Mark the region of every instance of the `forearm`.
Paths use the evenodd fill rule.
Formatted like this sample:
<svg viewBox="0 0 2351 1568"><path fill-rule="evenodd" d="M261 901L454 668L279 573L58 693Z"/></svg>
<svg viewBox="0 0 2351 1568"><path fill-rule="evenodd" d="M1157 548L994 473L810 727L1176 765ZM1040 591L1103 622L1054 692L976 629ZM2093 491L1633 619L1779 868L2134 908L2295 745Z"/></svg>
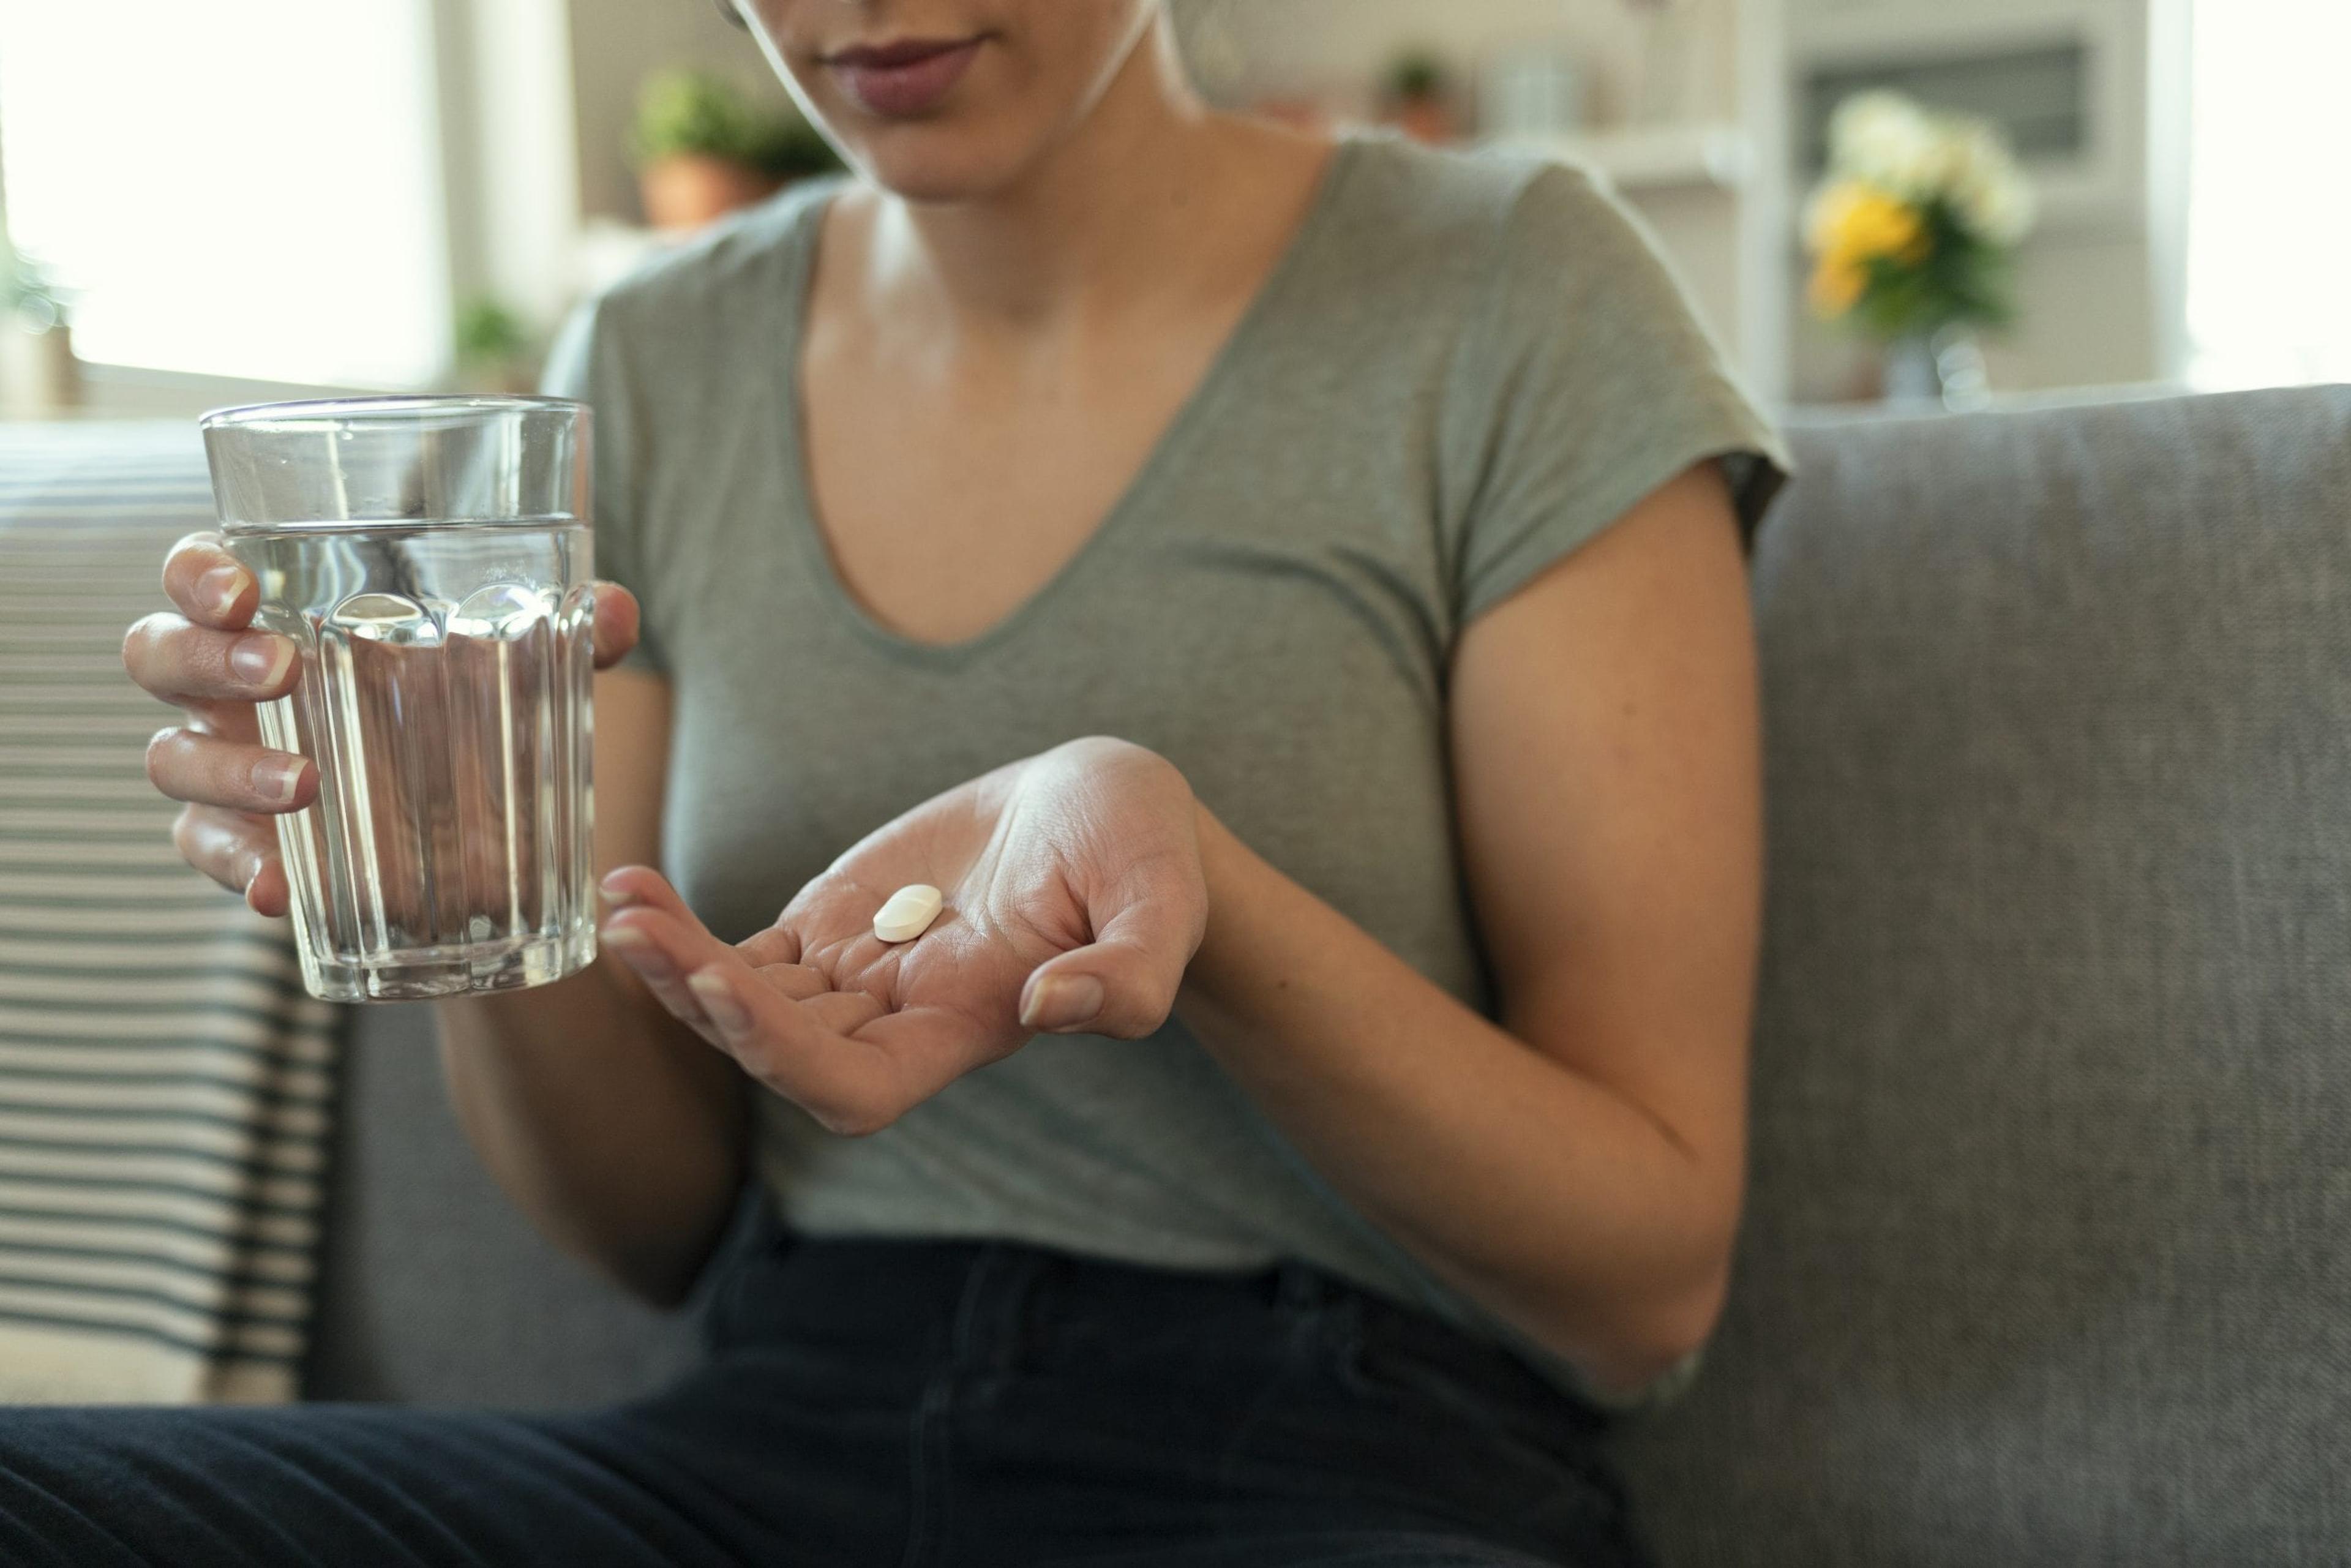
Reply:
<svg viewBox="0 0 2351 1568"><path fill-rule="evenodd" d="M1207 935L1188 973L1181 1009L1214 1056L1343 1194L1457 1288L1577 1364L1602 1385L1635 1385L1661 1370L1708 1331L1720 1299L1729 1240L1719 1193L1727 1173L1711 1169L1641 1106L1509 1034L1437 988L1353 924L1258 857L1203 809L1200 831L1210 910Z"/></svg>
<svg viewBox="0 0 2351 1568"><path fill-rule="evenodd" d="M686 1294L726 1223L747 1159L745 1082L735 1063L670 1017L608 956L571 978L523 992L449 998L436 1004L443 1061L455 1113L484 1163L507 1193L555 1242L651 1301L673 1305Z"/></svg>

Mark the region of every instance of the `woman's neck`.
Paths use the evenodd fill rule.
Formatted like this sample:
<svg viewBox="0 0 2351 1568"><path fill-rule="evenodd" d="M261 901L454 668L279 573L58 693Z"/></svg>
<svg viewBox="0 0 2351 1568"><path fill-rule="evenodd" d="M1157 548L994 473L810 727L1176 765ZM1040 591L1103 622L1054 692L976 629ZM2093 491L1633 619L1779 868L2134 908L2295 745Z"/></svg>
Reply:
<svg viewBox="0 0 2351 1568"><path fill-rule="evenodd" d="M1203 227L1231 195L1234 130L1206 109L1185 79L1170 29L1163 18L1139 39L1089 117L1012 186L973 202L918 204L885 197L876 210L866 251L869 283L902 303L928 295L966 332L1050 330L1120 307L1157 281L1183 274L1166 261L1201 240Z"/></svg>

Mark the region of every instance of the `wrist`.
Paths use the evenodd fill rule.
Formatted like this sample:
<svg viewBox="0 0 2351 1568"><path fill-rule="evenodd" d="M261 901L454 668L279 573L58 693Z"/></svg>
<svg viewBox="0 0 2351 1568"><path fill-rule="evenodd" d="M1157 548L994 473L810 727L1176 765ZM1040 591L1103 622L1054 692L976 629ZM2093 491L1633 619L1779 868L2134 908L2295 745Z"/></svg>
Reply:
<svg viewBox="0 0 2351 1568"><path fill-rule="evenodd" d="M1248 937L1240 931L1249 904L1245 890L1261 862L1207 807L1195 800L1195 830L1207 902L1207 916L1203 937L1186 974L1186 983L1213 1003L1227 1002L1233 991L1235 955L1246 950Z"/></svg>

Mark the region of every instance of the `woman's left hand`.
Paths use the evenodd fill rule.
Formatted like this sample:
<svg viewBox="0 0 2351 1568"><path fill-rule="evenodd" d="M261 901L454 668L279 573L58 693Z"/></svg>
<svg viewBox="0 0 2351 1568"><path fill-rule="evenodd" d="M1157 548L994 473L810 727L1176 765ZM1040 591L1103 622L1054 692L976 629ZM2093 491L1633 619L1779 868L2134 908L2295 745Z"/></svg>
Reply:
<svg viewBox="0 0 2351 1568"><path fill-rule="evenodd" d="M1014 763L940 795L873 831L797 894L771 927L736 946L716 939L656 871L632 866L612 873L603 885L616 910L604 925L603 943L637 970L665 1007L738 1060L750 1076L803 1107L831 1130L855 1135L879 1130L964 1073L1008 1055L1039 1030L1141 1038L1164 1024L1206 926L1207 899L1196 829L1198 806L1180 771L1153 752L1116 740L1089 737ZM945 906L925 935L899 945L874 936L873 915L897 889L918 883L940 888Z"/></svg>

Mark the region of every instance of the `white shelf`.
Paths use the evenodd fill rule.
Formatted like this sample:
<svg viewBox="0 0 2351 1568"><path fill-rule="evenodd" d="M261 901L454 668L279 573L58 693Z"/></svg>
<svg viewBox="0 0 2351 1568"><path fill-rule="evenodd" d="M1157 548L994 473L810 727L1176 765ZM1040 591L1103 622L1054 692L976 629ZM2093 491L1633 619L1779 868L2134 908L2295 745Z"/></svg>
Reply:
<svg viewBox="0 0 2351 1568"><path fill-rule="evenodd" d="M575 282L580 293L597 293L633 271L677 236L662 236L652 229L604 218L592 218L583 225L578 235L575 252Z"/></svg>
<svg viewBox="0 0 2351 1568"><path fill-rule="evenodd" d="M1611 186L1624 192L1692 186L1734 190L1746 181L1751 165L1751 141L1743 130L1729 123L1637 126L1565 136L1512 140L1499 144L1582 165Z"/></svg>

